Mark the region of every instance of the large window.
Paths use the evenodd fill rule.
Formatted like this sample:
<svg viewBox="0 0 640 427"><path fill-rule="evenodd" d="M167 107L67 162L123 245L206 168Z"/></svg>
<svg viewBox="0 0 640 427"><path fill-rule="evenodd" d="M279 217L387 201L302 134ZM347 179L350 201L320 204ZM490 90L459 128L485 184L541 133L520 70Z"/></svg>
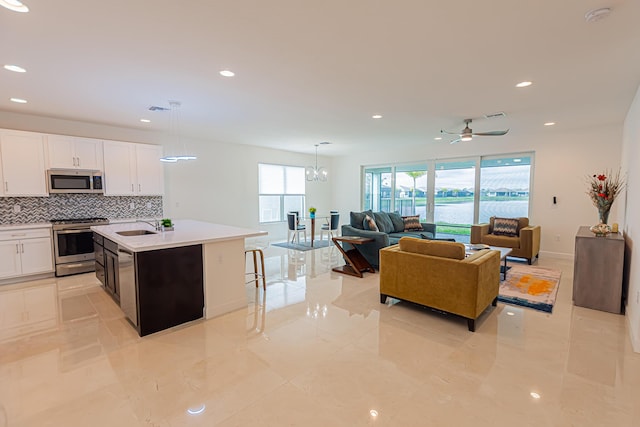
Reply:
<svg viewBox="0 0 640 427"><path fill-rule="evenodd" d="M377 211L398 212L402 215L419 215L422 221L437 223L437 233L444 237L452 237L459 241L468 241L471 223L488 222L491 216L510 217L529 217L529 195L531 188L533 153L503 155L443 160L432 160L410 165L391 165L363 168L363 208Z"/></svg>
<svg viewBox="0 0 640 427"><path fill-rule="evenodd" d="M531 156L526 154L521 156L501 157L490 157L482 158L481 163L479 214L479 222L483 223L488 222L491 216L502 217L528 217L531 170Z"/></svg>
<svg viewBox="0 0 640 427"><path fill-rule="evenodd" d="M305 199L305 169L302 167L297 167L267 164L259 164L259 220L261 223L286 221L286 213L292 211L304 212Z"/></svg>

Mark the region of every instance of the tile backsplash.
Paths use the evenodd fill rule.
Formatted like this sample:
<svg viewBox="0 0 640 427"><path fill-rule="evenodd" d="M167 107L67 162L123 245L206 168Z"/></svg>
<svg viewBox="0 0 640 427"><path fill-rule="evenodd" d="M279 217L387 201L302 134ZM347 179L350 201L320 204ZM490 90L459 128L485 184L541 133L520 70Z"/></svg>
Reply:
<svg viewBox="0 0 640 427"><path fill-rule="evenodd" d="M47 222L52 219L61 219L99 217L105 217L111 220L118 219L141 218L158 218L163 216L163 205L162 196L106 196L94 194L53 194L48 197L0 197L0 225L4 225Z"/></svg>

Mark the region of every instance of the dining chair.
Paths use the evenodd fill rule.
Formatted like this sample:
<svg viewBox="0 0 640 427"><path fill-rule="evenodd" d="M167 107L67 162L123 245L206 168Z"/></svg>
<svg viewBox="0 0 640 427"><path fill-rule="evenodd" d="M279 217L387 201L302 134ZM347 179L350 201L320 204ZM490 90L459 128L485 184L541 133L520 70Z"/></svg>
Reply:
<svg viewBox="0 0 640 427"><path fill-rule="evenodd" d="M337 235L339 224L339 213L336 211L330 211L330 218L329 223L322 225L320 232L320 240L323 240L323 236L326 231L329 241L334 235L335 231Z"/></svg>
<svg viewBox="0 0 640 427"><path fill-rule="evenodd" d="M288 228L288 234L287 241L293 243L293 239L297 239L298 244L300 242L299 235L300 233L304 233L304 237L305 243L307 239L306 230L306 225L299 225L298 216L295 212L290 212L287 214Z"/></svg>

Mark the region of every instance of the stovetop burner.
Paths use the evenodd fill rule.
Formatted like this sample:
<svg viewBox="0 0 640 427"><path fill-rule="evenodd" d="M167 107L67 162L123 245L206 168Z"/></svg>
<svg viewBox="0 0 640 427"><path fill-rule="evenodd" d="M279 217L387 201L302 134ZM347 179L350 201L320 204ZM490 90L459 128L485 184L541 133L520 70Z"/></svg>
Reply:
<svg viewBox="0 0 640 427"><path fill-rule="evenodd" d="M49 221L54 225L71 224L75 224L98 223L104 223L108 222L108 218L95 217L91 218L85 218L63 219L53 219Z"/></svg>

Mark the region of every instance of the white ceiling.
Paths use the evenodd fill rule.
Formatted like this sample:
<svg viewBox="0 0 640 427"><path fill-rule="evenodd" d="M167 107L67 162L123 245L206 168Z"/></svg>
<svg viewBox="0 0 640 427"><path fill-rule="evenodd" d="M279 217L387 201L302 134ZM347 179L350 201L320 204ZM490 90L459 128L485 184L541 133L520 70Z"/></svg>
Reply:
<svg viewBox="0 0 640 427"><path fill-rule="evenodd" d="M538 0L534 1L492 0L397 0L236 0L232 1L102 0L23 0L32 10L25 14L0 8L0 63L24 66L28 73L19 74L0 69L0 110L134 128L168 130L169 113L148 112L149 105L168 106L168 100L181 100L181 130L184 135L216 141L257 145L311 153L316 142L331 141L321 154L338 155L378 146L406 146L447 143L434 141L441 128L462 130L464 118L480 118L485 114L504 110L508 118L474 120L473 131L512 128L506 139L542 131L544 121L556 121L555 131L622 122L640 82L640 0ZM612 14L605 20L586 24L584 16L589 9L611 6ZM513 86L524 79L535 82L530 88L517 89ZM217 73L226 68L237 74L227 79ZM29 100L22 105L8 101L12 96ZM152 124L139 123L139 118L151 118ZM378 121L370 118L375 113L385 116Z"/></svg>

